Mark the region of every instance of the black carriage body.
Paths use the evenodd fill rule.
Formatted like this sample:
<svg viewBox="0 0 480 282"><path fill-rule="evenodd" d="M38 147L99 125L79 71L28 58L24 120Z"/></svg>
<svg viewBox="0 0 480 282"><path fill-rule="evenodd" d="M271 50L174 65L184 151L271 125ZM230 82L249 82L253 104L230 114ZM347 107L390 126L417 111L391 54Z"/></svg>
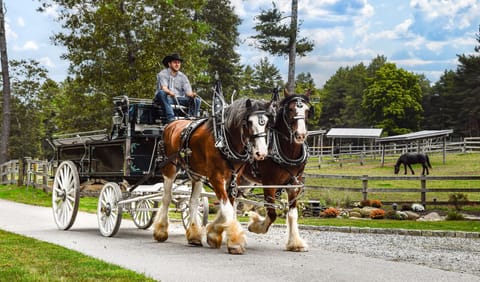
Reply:
<svg viewBox="0 0 480 282"><path fill-rule="evenodd" d="M57 165L63 161L72 161L77 167L79 175L82 181L90 179L103 179L117 182L125 180L134 182L148 174L152 175L149 182L157 182L161 181L161 175L155 175L155 163L163 157L159 148L162 138L164 117L162 109L148 101L123 97L115 101L112 129L109 134L105 130L70 134L51 140L55 151L55 160Z"/></svg>

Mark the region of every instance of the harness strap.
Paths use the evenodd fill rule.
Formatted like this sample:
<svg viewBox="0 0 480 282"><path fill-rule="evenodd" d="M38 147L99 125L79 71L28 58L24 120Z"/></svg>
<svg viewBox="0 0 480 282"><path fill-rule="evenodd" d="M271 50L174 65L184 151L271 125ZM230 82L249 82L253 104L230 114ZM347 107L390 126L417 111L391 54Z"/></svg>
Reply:
<svg viewBox="0 0 480 282"><path fill-rule="evenodd" d="M309 155L308 150L308 146L304 143L302 146L302 154L299 158L295 159L291 159L285 156L283 152L279 143L279 135L277 130L272 130L270 134L271 141L272 147L269 156L274 162L282 166L295 167L306 163Z"/></svg>

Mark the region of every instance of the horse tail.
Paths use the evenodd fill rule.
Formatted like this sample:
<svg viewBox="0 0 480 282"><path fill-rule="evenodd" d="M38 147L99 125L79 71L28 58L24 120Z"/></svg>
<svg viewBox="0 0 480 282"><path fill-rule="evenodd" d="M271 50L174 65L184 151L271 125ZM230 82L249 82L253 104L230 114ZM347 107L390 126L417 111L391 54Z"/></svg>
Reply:
<svg viewBox="0 0 480 282"><path fill-rule="evenodd" d="M430 163L428 155L425 155L426 161L427 166L430 168L432 168L431 164Z"/></svg>

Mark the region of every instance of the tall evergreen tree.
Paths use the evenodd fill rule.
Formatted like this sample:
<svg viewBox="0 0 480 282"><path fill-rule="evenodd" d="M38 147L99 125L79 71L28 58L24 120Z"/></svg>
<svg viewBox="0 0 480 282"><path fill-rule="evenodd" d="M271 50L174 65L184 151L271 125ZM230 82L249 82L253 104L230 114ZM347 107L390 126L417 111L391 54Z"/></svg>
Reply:
<svg viewBox="0 0 480 282"><path fill-rule="evenodd" d="M234 49L239 45L239 36L238 27L241 21L234 11L230 0L208 0L198 16L201 20L209 25L209 31L207 35L208 45L203 52L202 56L208 59L208 63L206 69L207 78L203 81L207 84L202 86L203 89L210 91L215 73L219 74L220 81L222 82L223 91L225 96L229 96L235 91L240 91L240 83L239 78L241 73L240 56Z"/></svg>
<svg viewBox="0 0 480 282"><path fill-rule="evenodd" d="M305 56L307 53L312 51L314 46L313 42L304 37L297 40L297 36L299 32L297 15L298 5L298 0L292 0L292 9L289 23L284 21L289 17L284 16L284 13L279 10L274 2L272 8L268 10L262 10L260 14L256 18L257 22L254 28L258 34L251 37L256 40L256 46L261 50L268 52L273 55L280 56L284 56L288 57L288 77L287 88L289 92L293 93L295 87L294 83L295 75L295 60L296 56Z"/></svg>
<svg viewBox="0 0 480 282"><path fill-rule="evenodd" d="M279 87L283 86L283 84L279 70L274 65L269 62L268 58L264 57L266 58L261 59L259 63L253 66L255 70L254 79L256 92L255 95L260 98L270 99L273 89L278 86Z"/></svg>
<svg viewBox="0 0 480 282"><path fill-rule="evenodd" d="M480 25L479 28L479 33L476 34L476 39L478 44L474 49L475 53L468 55L463 54L458 56L459 65L456 72L455 89L458 99L461 103L460 107L458 107L457 126L459 133L465 136L480 136L480 73Z"/></svg>

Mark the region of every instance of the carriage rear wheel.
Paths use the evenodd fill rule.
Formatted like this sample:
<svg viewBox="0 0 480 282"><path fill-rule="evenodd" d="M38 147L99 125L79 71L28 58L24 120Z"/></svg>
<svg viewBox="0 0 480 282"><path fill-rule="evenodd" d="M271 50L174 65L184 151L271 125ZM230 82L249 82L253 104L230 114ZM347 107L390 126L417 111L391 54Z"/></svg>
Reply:
<svg viewBox="0 0 480 282"><path fill-rule="evenodd" d="M158 202L153 200L148 199L144 199L137 202L132 202L132 208L130 213L132 217L134 224L140 229L147 229L153 224L154 218L156 214L156 210L158 207Z"/></svg>
<svg viewBox="0 0 480 282"><path fill-rule="evenodd" d="M202 225L202 226L206 226L208 224L209 206L208 197L200 197L199 200L199 205L198 210L196 215L200 221ZM181 212L182 222L185 229L187 230L190 217L189 203L189 199L183 199L179 204L179 208Z"/></svg>
<svg viewBox="0 0 480 282"><path fill-rule="evenodd" d="M121 223L122 215L122 207L117 203L121 200L122 196L121 190L118 184L113 182L107 182L103 187L100 193L97 209L97 214L99 229L102 235L106 237L111 237L115 235L118 231Z"/></svg>
<svg viewBox="0 0 480 282"><path fill-rule="evenodd" d="M78 172L75 164L71 161L63 161L56 170L52 192L52 206L55 223L59 229L68 230L73 225L78 211L80 190L80 182Z"/></svg>

